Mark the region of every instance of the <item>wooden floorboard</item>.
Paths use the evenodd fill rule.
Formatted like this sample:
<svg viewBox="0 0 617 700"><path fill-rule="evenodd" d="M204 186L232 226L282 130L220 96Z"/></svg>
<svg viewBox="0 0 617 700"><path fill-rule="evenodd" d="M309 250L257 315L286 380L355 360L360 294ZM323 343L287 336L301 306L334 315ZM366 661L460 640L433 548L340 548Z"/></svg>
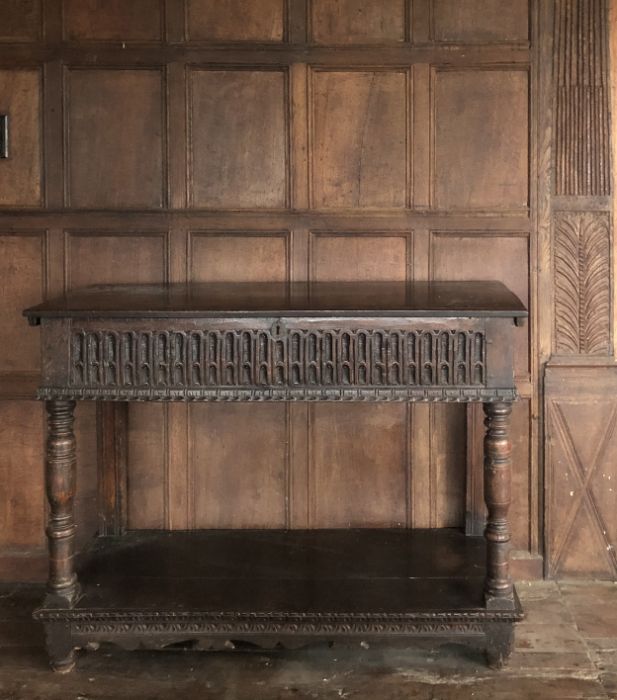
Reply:
<svg viewBox="0 0 617 700"><path fill-rule="evenodd" d="M301 650L272 652L239 650L227 652L146 651L124 652L110 646L82 655L75 672L61 677L48 670L41 627L30 615L44 594L43 586L11 585L0 586L0 700L161 700L171 698L194 700L376 700L610 700L617 693L617 627L585 626L585 620L613 620L617 590L614 584L581 583L562 587L552 582L518 583L518 589L528 617L519 626L516 648L508 668L496 672L486 668L480 642L473 640L447 641L417 640L410 646L390 644L360 645L314 645Z"/></svg>

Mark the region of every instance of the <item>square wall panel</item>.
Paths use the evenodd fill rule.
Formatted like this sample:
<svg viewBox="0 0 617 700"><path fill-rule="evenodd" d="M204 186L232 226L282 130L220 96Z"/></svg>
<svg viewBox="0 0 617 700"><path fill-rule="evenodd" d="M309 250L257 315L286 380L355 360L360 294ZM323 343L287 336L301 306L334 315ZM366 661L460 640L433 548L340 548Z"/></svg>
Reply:
<svg viewBox="0 0 617 700"><path fill-rule="evenodd" d="M46 246L44 233L9 235L0 233L0 325L7 342L0 343L0 372L36 372L40 365L40 332L38 328L29 326L22 314L23 309L41 303L45 295Z"/></svg>
<svg viewBox="0 0 617 700"><path fill-rule="evenodd" d="M215 0L187 0L187 33L190 41L229 42L249 41L256 42L282 42L285 35L285 16L286 0Z"/></svg>
<svg viewBox="0 0 617 700"><path fill-rule="evenodd" d="M310 19L311 37L314 43L331 45L393 43L404 42L407 33L406 0L338 0L334 3L330 0L310 0Z"/></svg>
<svg viewBox="0 0 617 700"><path fill-rule="evenodd" d="M529 109L528 98L528 74L526 70L478 69L459 70L435 70L433 74L434 118L433 128L434 148L432 171L434 203L438 209L512 210L526 209L528 203L529 181L528 175L529 159L528 124Z"/></svg>
<svg viewBox="0 0 617 700"><path fill-rule="evenodd" d="M28 42L35 41L40 38L42 25L42 15L41 0L1 0L0 5L0 41L15 42Z"/></svg>
<svg viewBox="0 0 617 700"><path fill-rule="evenodd" d="M515 43L526 42L529 37L529 7L528 0L430 0L432 4L432 38L438 42L479 44L488 43Z"/></svg>
<svg viewBox="0 0 617 700"><path fill-rule="evenodd" d="M284 208L287 201L288 173L287 72L282 70L208 70L194 69L190 75L190 150L189 155L191 175L189 186L192 206L198 208Z"/></svg>
<svg viewBox="0 0 617 700"><path fill-rule="evenodd" d="M408 97L410 92L409 75L403 71L355 71L314 70L311 76L310 135L311 199L313 208L368 208L405 207L408 201L409 139Z"/></svg>
<svg viewBox="0 0 617 700"><path fill-rule="evenodd" d="M67 92L67 149L69 200L71 206L82 208L158 208L163 205L164 177L163 152L164 114L162 73L157 70L106 69L71 69L66 76Z"/></svg>
<svg viewBox="0 0 617 700"><path fill-rule="evenodd" d="M0 69L0 114L8 115L9 138L8 142L9 158L0 160L0 207L6 206L17 207L40 206L42 197L41 177L42 173L42 133L41 94L41 72L36 69Z"/></svg>
<svg viewBox="0 0 617 700"><path fill-rule="evenodd" d="M162 0L102 0L63 0L63 26L65 39L77 41L89 40L110 41L129 41L133 42L160 41L162 37Z"/></svg>
<svg viewBox="0 0 617 700"><path fill-rule="evenodd" d="M432 232L429 245L430 267L431 279L439 281L458 280L501 281L529 307L529 242L525 233L462 232ZM524 379L529 373L529 322L526 325L515 329L515 373Z"/></svg>

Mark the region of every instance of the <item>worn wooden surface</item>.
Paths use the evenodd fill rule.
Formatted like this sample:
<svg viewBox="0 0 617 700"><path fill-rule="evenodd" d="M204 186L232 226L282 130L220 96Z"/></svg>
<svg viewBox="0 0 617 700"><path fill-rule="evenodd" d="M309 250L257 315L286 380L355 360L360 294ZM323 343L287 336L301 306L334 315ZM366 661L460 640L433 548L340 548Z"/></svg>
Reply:
<svg viewBox="0 0 617 700"><path fill-rule="evenodd" d="M49 562L48 595L35 615L44 622L51 667L65 673L75 668L75 650L105 641L128 647L160 648L186 642L217 649L238 640L264 646L297 646L308 640L375 639L454 635L484 636L488 664L501 667L510 656L514 641L514 623L523 617L509 571L510 531L508 517L511 488L510 404L517 398L513 357L513 330L528 319L523 303L498 282L381 283L374 292L372 305L362 306L369 284L322 282L315 311L310 296L291 295L275 283L244 284L239 297L237 284L98 286L78 290L24 311L31 324L41 325L42 371L38 397L47 399L48 431L46 468ZM205 530L122 534L128 526L126 452L123 440L110 437L122 414L118 411L98 411L103 458L99 462L99 534L121 534L115 540L99 536L80 567L76 565L74 500L76 491L75 399L104 401L291 402L356 402L349 411L352 420L357 408L389 402L404 402L403 419L411 402L483 402L485 411L484 494L488 512L485 538L470 539L463 531L406 529L392 530L349 530L351 523L364 515L346 507L350 520L339 530L290 530L290 513L299 508L286 482L284 529L231 531ZM368 449L368 460L379 472L381 456ZM345 461L330 460L336 473ZM371 472L367 479L374 493L375 479Z"/></svg>
<svg viewBox="0 0 617 700"><path fill-rule="evenodd" d="M496 571L493 565L495 557L486 555L494 543L453 530L344 530L144 532L134 531L117 538L97 538L77 567L81 597L71 602L53 577L45 601L33 615L44 623L51 666L56 672L73 670L76 652L107 641L127 649L145 648L160 649L185 644L206 650L221 650L243 642L265 648L296 648L318 641L377 641L432 637L483 637L489 665L500 667L508 660L514 644L514 624L524 617L516 593L497 586L508 583L507 566ZM52 577L67 571L65 563L52 561Z"/></svg>
<svg viewBox="0 0 617 700"><path fill-rule="evenodd" d="M13 342L0 349L0 372L37 372L38 333L19 324L19 310L39 299L93 283L278 282L293 296L309 286L316 301L323 281L357 282L494 279L506 282L527 305L533 291L532 222L526 193L535 162L529 117L529 68L534 59L527 1L510 3L467 1L463 13L454 2L413 3L349 0L340 3L269 0L215 4L198 0L107 4L66 2L3 4L2 41L21 40L20 45L0 43L0 61L11 77L22 62L43 66L42 104L33 82L24 98L43 138L43 167L38 179L44 206L0 211L0 245L6 246L10 280L2 297ZM469 428L477 449L467 449L467 411L461 407L384 407L374 413L359 406L352 415L326 406L273 408L267 420L259 413L236 407L131 407L127 432L130 524L135 527L278 526L282 518L281 496L289 485L299 506L286 514L293 527L325 527L350 521L349 499L373 472L374 500L358 510L357 524L464 525L466 496L462 469L469 453L477 482L482 480L481 435ZM539 525L534 509L539 489L532 389L536 370L528 346L536 331L533 322L516 331L517 384L528 409L516 423L515 442L526 456L514 481L514 500L531 504L514 528L514 548L530 553L538 571ZM91 503L95 470L89 466L80 473L76 503ZM255 454L254 489L230 493L249 465L238 454ZM3 412L17 412L20 381L5 381ZM216 421L221 445L204 444L203 421ZM31 483L41 478L33 460L22 447L18 461L30 464ZM24 539L40 547L40 536L24 516ZM26 183L36 179L21 159L11 163ZM325 448L324 429L340 435L334 454ZM303 476L318 486L301 502ZM484 516L481 493L473 517L480 523ZM375 473L364 442L382 465ZM266 486L255 501L254 492L261 479ZM339 459L335 475L330 472L332 458ZM110 440L101 434L102 455ZM244 426L240 440L232 425Z"/></svg>
<svg viewBox="0 0 617 700"><path fill-rule="evenodd" d="M517 642L509 667L497 672L488 670L483 662L480 640L414 642L413 647L379 644L343 646L314 645L300 650L256 651L240 648L214 654L181 650L163 652L135 651L130 653L104 646L95 652L81 654L76 672L67 676L50 675L43 647L42 628L30 617L42 594L42 587L8 586L0 587L0 697L4 700L63 700L80 697L95 700L112 698L162 699L175 695L210 700L270 700L273 696L285 700L329 700L333 698L384 699L453 700L610 700L617 689L615 592L613 584L561 584L537 582L520 586L520 595L528 616L518 627Z"/></svg>
<svg viewBox="0 0 617 700"><path fill-rule="evenodd" d="M514 445L526 467L514 475L513 545L522 571L538 573L544 535L543 365L555 354L612 367L615 305L611 262L609 91L608 27L609 0L417 0L413 3L367 0L226 2L137 0L133 3L77 1L5 0L0 8L0 113L11 113L14 159L0 161L0 319L10 339L0 350L0 412L26 436L2 462L6 493L43 492L37 457L29 451L41 423L24 424L24 379L37 373L38 334L18 319L23 306L90 282L266 281L309 283L320 280L498 279L508 284L532 308L531 324L518 330L516 363L519 389L524 400L513 415ZM409 524L483 525L478 413L424 406L412 408L403 424L392 406L375 426L369 413L356 415L354 430L328 407L281 411L275 433L281 437L269 478L274 479L249 525L276 526L280 519L279 494L284 474L327 471L316 445L317 428L327 424L344 436L339 453L348 454L354 433L367 436L408 473ZM249 497L213 512L208 494L193 496L195 483L214 485L225 471L226 450L197 458L203 408L133 407L128 418L129 476L136 489L129 497L135 526L224 526L239 512L252 513ZM42 548L37 514L27 513L12 499L10 527L1 536L7 560ZM354 474L349 463L325 498L313 505L316 525L339 523ZM229 407L218 423L232 445L232 423L243 421L247 447L258 445L264 430L260 418ZM91 503L96 468L81 473L77 503ZM468 454L475 468L467 487L456 478ZM574 568L613 575L598 559ZM309 524L308 506L292 515L295 527ZM402 506L385 489L382 503L398 514ZM567 507L547 516L569 528ZM389 447L378 430L398 424Z"/></svg>

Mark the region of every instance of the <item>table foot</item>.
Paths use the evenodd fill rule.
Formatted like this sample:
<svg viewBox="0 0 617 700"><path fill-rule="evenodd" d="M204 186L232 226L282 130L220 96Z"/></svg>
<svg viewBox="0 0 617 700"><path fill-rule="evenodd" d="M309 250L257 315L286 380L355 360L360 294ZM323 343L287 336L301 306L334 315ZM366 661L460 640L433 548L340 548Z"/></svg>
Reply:
<svg viewBox="0 0 617 700"><path fill-rule="evenodd" d="M495 669L502 669L507 662L513 650L514 642L514 627L511 622L498 623L487 623L486 628L486 656L488 667Z"/></svg>
<svg viewBox="0 0 617 700"><path fill-rule="evenodd" d="M72 639L69 626L61 624L52 624L46 624L46 646L49 657L50 666L55 673L66 674L70 672L75 668L76 662L76 649Z"/></svg>

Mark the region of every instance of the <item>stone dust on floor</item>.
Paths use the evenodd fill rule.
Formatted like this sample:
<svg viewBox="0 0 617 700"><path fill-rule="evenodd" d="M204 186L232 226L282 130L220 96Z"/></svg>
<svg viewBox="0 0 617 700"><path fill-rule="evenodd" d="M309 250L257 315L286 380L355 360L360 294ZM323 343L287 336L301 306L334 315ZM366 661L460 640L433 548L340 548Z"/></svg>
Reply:
<svg viewBox="0 0 617 700"><path fill-rule="evenodd" d="M617 584L601 582L535 582L518 584L517 588L527 616L517 628L516 649L507 668L494 672L485 666L481 644L473 642L416 641L408 646L378 645L354 647L318 645L294 651L240 651L230 652L146 651L126 652L109 647L80 655L76 671L65 676L52 673L47 664L41 627L31 619L31 612L42 596L42 588L30 585L5 585L0 588L0 700L168 700L335 700L342 699L355 700L600 700L617 699Z"/></svg>

